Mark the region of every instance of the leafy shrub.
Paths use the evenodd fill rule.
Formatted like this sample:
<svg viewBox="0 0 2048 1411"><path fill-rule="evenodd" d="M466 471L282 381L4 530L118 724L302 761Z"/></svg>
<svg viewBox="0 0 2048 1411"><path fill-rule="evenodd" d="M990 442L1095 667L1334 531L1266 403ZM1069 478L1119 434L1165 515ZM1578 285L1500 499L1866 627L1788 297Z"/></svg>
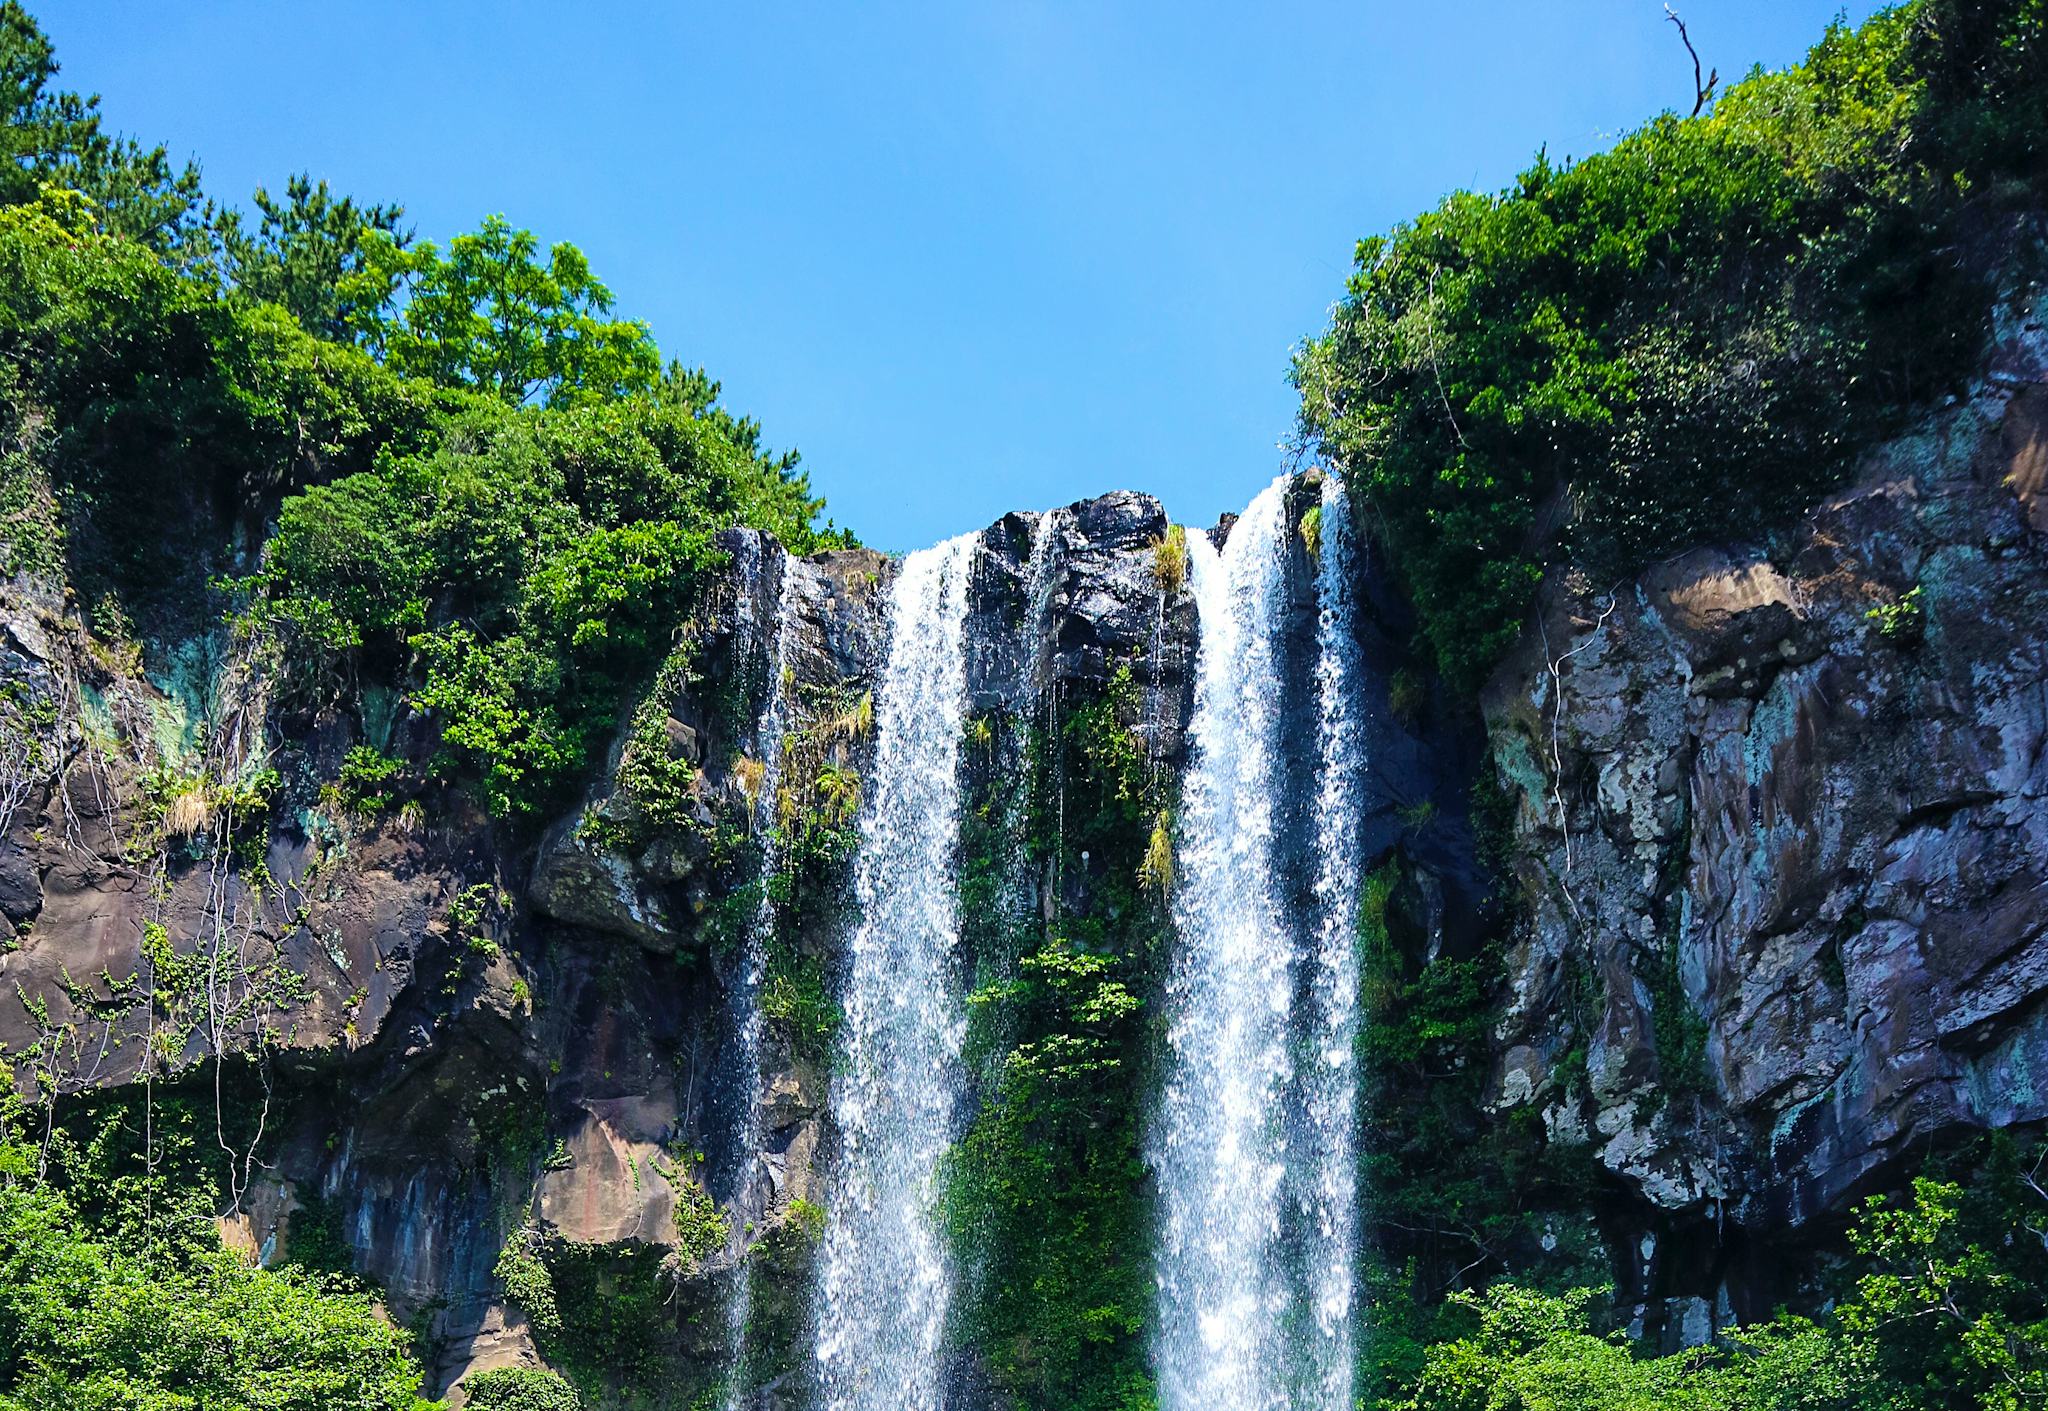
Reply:
<svg viewBox="0 0 2048 1411"><path fill-rule="evenodd" d="M1428 688L1422 676L1411 667L1403 666L1393 672L1388 681L1389 708L1402 726L1413 729L1420 721L1428 702Z"/></svg>
<svg viewBox="0 0 2048 1411"><path fill-rule="evenodd" d="M140 1123L116 1101L99 1120L74 1112L84 1132L55 1131L45 1174L23 1105L13 1090L13 1074L0 1064L0 1404L79 1411L101 1407L206 1407L229 1411L316 1411L343 1405L367 1411L426 1411L406 1334L380 1317L369 1295L293 1266L254 1268L221 1244L212 1221L220 1161L208 1154L216 1137L211 1111L205 1114L206 1147L197 1140L200 1112L182 1098L157 1099L153 1169L139 1160Z"/></svg>
<svg viewBox="0 0 2048 1411"><path fill-rule="evenodd" d="M729 1223L705 1187L683 1172L665 1173L674 1191L673 1220L677 1236L677 1251L687 1269L694 1271L707 1259L723 1248L730 1234Z"/></svg>
<svg viewBox="0 0 2048 1411"><path fill-rule="evenodd" d="M1901 1200L1873 1197L1860 1209L1850 1242L1859 1259L1846 1298L1818 1322L1790 1316L1730 1331L1721 1345L1663 1357L1641 1357L1622 1334L1593 1331L1598 1292L1584 1288L1557 1295L1507 1284L1449 1299L1450 1314L1466 1325L1459 1333L1428 1346L1412 1379L1381 1405L1409 1411L1493 1411L1505 1407L1571 1407L1591 1411L1752 1411L1929 1407L2002 1411L2048 1398L2048 1306L2042 1295L2043 1248L2033 1229L2043 1205L2006 1142L1995 1152L1982 1190L1922 1177Z"/></svg>
<svg viewBox="0 0 2048 1411"><path fill-rule="evenodd" d="M1169 598L1178 594L1186 580L1188 569L1188 553L1185 527L1171 523L1162 535L1155 537L1150 544L1153 560L1152 566L1154 577L1163 594Z"/></svg>
<svg viewBox="0 0 2048 1411"><path fill-rule="evenodd" d="M789 1205L787 1227L794 1235L807 1243L814 1243L823 1237L827 1222L827 1212L823 1206L801 1197L795 1197Z"/></svg>
<svg viewBox="0 0 2048 1411"><path fill-rule="evenodd" d="M390 758L368 745L359 745L351 748L339 771L335 787L337 800L354 813L378 814L390 806L393 796L390 785L404 767L401 761Z"/></svg>
<svg viewBox="0 0 2048 1411"><path fill-rule="evenodd" d="M471 1411L581 1411L582 1401L574 1387L553 1372L532 1368L503 1368L472 1374L464 1378L461 1384Z"/></svg>
<svg viewBox="0 0 2048 1411"><path fill-rule="evenodd" d="M482 413L451 424L438 447L287 499L255 586L269 614L306 659L327 662L338 676L399 674L415 707L435 713L445 749L437 768L473 782L494 815L524 818L557 806L614 723L620 700L654 674L709 571L723 562L710 537L722 525L748 520L773 530L798 551L820 542L810 524L817 502L685 410L642 401L520 414Z"/></svg>
<svg viewBox="0 0 2048 1411"><path fill-rule="evenodd" d="M1748 535L1804 506L1843 475L1852 457L1914 407L1955 385L1983 340L1992 284L1983 258L1963 258L2041 202L2040 128L2048 21L2036 0L1911 0L1853 29L1835 24L1801 65L1733 86L1705 117L1662 117L1576 165L1541 157L1504 193L1455 193L1436 210L1358 245L1357 268L1329 331L1304 346L1293 365L1305 432L1366 496L1438 664L1455 687L1474 688L1512 637L1545 567L1570 557L1611 578L1689 540Z"/></svg>
<svg viewBox="0 0 2048 1411"><path fill-rule="evenodd" d="M544 1337L559 1330L561 1321L552 1272L540 1254L538 1233L528 1227L516 1233L502 1248L493 1272L504 1286L507 1299L523 1313L537 1336Z"/></svg>
<svg viewBox="0 0 2048 1411"><path fill-rule="evenodd" d="M1909 645L1919 639L1923 630L1922 587L1917 585L1893 602L1878 605L1865 612L1866 619L1872 622L1880 636L1887 640Z"/></svg>

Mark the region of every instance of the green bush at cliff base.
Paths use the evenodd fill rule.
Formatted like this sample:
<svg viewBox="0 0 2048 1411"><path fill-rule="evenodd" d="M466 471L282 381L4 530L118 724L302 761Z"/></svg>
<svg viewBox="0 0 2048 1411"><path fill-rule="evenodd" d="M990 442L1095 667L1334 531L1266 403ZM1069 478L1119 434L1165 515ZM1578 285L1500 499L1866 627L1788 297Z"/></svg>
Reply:
<svg viewBox="0 0 2048 1411"><path fill-rule="evenodd" d="M1734 85L1700 118L1662 117L1579 163L1539 160L1504 193L1458 193L1390 234L1361 241L1347 295L1327 332L1304 345L1293 364L1305 436L1362 492L1440 669L1457 686L1474 688L1520 629L1534 588L1548 565L1576 559L1605 583L1684 543L1744 537L1801 509L1843 476L1853 456L1912 409L1956 387L1985 340L1993 278L2018 228L2041 213L2048 134L2048 16L2039 0L1911 0L1853 29L1836 23L1801 65Z"/></svg>
<svg viewBox="0 0 2048 1411"><path fill-rule="evenodd" d="M143 1098L83 1104L57 1129L33 1124L0 1065L0 1407L56 1411L181 1411L202 1406L210 1411L433 1411L418 1395L421 1379L405 1333L380 1316L368 1295L348 1276L314 1276L296 1265L259 1269L222 1245L213 1217L227 1205L210 1097L161 1096L148 1112L155 1163L143 1159ZM224 1130L238 1142L248 1137L232 1120Z"/></svg>
<svg viewBox="0 0 2048 1411"><path fill-rule="evenodd" d="M1504 969L1497 944L1470 955L1434 954L1410 870L1397 855L1363 879L1357 922L1361 1019L1357 1046L1360 1080L1360 1191L1367 1217L1361 1271L1362 1307L1358 1385L1368 1404L1416 1375L1428 1346L1443 1335L1445 1294L1508 1275L1553 1291L1603 1275L1607 1258L1586 1218L1560 1219L1558 1211L1584 1211L1592 1200L1591 1165L1584 1152L1551 1146L1535 1113L1524 1109L1502 1115L1488 1111L1492 1045Z"/></svg>
<svg viewBox="0 0 2048 1411"><path fill-rule="evenodd" d="M1857 1212L1844 1297L1817 1321L1789 1316L1731 1331L1716 1345L1665 1357L1642 1357L1621 1334L1593 1331L1593 1290L1548 1294L1507 1284L1451 1298L1450 1313L1465 1324L1456 1335L1427 1348L1414 1377L1379 1404L1388 1411L1854 1411L2009 1411L2048 1401L2048 1258L2039 1229L2048 1206L2033 1178L2041 1165L2038 1152L2022 1162L2010 1142L1999 1141L1971 1186L1923 1176L1899 1199L1871 1198Z"/></svg>
<svg viewBox="0 0 2048 1411"><path fill-rule="evenodd" d="M582 1411L582 1400L573 1387L554 1373L532 1368L504 1368L470 1375L462 1380L461 1386L468 1399L465 1404L472 1411Z"/></svg>

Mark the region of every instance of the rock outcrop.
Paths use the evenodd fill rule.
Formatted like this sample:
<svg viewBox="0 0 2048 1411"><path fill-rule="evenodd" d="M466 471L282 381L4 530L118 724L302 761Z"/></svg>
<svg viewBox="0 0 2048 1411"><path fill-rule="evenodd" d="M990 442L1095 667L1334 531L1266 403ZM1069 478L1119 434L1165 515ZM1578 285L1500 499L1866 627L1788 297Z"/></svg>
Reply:
<svg viewBox="0 0 2048 1411"><path fill-rule="evenodd" d="M1644 1232L1727 1224L1698 1268L1664 1269L1654 1251L1623 1265L1640 1299L1659 1291L1719 1302L1720 1318L1766 1316L1797 1260L1742 1257L1742 1237L1778 1245L1899 1173L1906 1158L1968 1130L2048 1119L2048 544L2042 503L2048 405L2042 327L2022 318L2009 326L1976 388L1867 460L1854 484L1769 541L1695 549L1619 586L1562 575L1545 588L1541 629L1496 676L1485 703L1494 756L1517 806L1518 875L1528 915L1512 958L1496 1103L1538 1108L1554 1142L1586 1146L1635 1199Z"/></svg>

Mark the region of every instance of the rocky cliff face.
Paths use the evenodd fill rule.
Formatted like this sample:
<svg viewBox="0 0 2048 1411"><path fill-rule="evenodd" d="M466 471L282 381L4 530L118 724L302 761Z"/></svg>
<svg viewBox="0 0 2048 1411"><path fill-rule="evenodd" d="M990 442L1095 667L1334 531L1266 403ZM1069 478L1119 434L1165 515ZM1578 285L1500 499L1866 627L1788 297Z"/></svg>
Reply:
<svg viewBox="0 0 2048 1411"><path fill-rule="evenodd" d="M803 1323L803 1218L831 1159L825 1055L795 1022L770 1023L759 1076L768 1182L748 1188L724 1137L745 1094L728 1063L733 907L752 798L746 767L784 581L798 616L790 695L819 762L857 774L865 758L859 710L880 663L890 561L858 550L793 560L760 535L730 534L731 569L690 631L689 663L654 683L579 807L524 843L435 786L369 805L332 787L356 744L422 764L433 751L431 723L374 691L358 716L296 714L271 700L257 663L224 632L119 649L89 633L57 582L0 584L0 1037L23 1085L66 1106L227 1068L266 1130L224 1228L259 1257L275 1259L317 1222L429 1337L439 1380L534 1358L534 1337L494 1271L508 1240L547 1241L596 1297L665 1267L655 1318L666 1357L702 1372L723 1354L716 1308L730 1279L749 1276L787 1337ZM1472 943L1489 883L1475 863L1464 798L1488 748L1514 808L1515 923L1492 1104L1536 1112L1553 1145L1586 1153L1619 1190L1603 1222L1642 1324L1682 1341L1785 1296L1783 1240L1817 1239L1846 1201L1957 1131L2048 1119L2048 335L2014 318L1978 388L1872 459L1857 483L1769 541L1701 548L1619 586L1561 576L1545 589L1541 625L1494 679L1480 719L1398 696L1404 612L1375 577L1362 647L1372 683L1368 855L1403 849L1430 950ZM1142 739L1157 768L1183 762L1197 623L1185 591L1161 592L1159 503L1125 492L990 528L969 606L971 709L1028 718L1038 700L1132 664L1146 693ZM677 1214L705 1187L733 1206L723 1248L685 1252ZM803 922L793 960L830 976L844 928L828 905ZM626 778L651 758L676 785L657 819Z"/></svg>
<svg viewBox="0 0 2048 1411"><path fill-rule="evenodd" d="M433 749L429 724L386 700L381 716L298 718L271 705L258 674L222 633L117 657L79 624L57 586L18 579L0 597L0 699L6 703L0 859L0 1039L23 1087L65 1106L132 1093L146 1073L167 1091L225 1067L232 1101L267 1124L223 1232L262 1259L280 1258L313 1220L344 1242L398 1317L421 1325L444 1386L467 1369L531 1360L534 1342L493 1271L514 1231L588 1251L671 1251L683 1187L716 1181L730 1084L718 1066L730 956L715 948L719 828L744 830L745 804L730 767L748 745L748 691L781 571L801 573L799 680L807 691L859 691L874 662L887 560L867 552L832 553L787 569L775 545L743 532L727 537L734 568L690 633L710 684L683 685L661 703L662 749L686 782L687 817L627 850L588 841L633 805L616 786L620 747L582 810L525 847L442 790L365 807L332 786L350 747L366 743L417 763ZM823 1075L782 1042L765 1062L779 1212L814 1190ZM729 1258L682 1270L671 1318L683 1354L704 1350L691 1321L712 1303Z"/></svg>
<svg viewBox="0 0 2048 1411"><path fill-rule="evenodd" d="M2048 485L2048 337L2030 316L2003 327L1987 372L1974 390L1868 460L1858 480L1788 531L1757 542L1698 548L1618 586L1562 576L1545 591L1541 628L1493 681L1484 710L1495 758L1516 805L1517 875L1528 915L1511 958L1496 1105L1538 1109L1553 1141L1585 1147L1626 1192L1634 1231L1619 1268L1643 1315L1672 1318L1671 1338L1698 1341L1711 1322L1767 1315L1799 1261L1785 1257L1854 1196L1902 1173L1907 1159L1968 1131L2048 1117Z"/></svg>
<svg viewBox="0 0 2048 1411"><path fill-rule="evenodd" d="M279 1259L314 1226L342 1241L397 1317L421 1327L443 1389L471 1370L536 1361L535 1336L496 1272L507 1242L540 1241L586 1275L579 1291L601 1300L654 1273L662 1291L653 1325L610 1334L651 1340L676 1376L709 1378L729 1351L718 1313L732 1278L755 1278L756 1320L799 1334L806 1315L805 1203L819 1203L830 1152L825 1054L786 1023L768 1023L759 1076L767 1184L741 1181L729 1140L745 1077L730 1070L735 886L748 880L728 855L749 826L748 760L785 578L797 619L787 695L818 760L857 773L866 760L860 711L882 657L890 560L863 550L792 559L766 537L738 530L724 540L732 565L690 636L689 673L663 673L623 730L580 807L523 844L438 787L366 807L333 786L350 748L364 743L419 764L433 752L430 723L385 697L357 717L295 715L270 701L259 672L221 632L115 656L79 622L58 584L16 579L0 597L0 700L6 707L0 810L0 1046L22 1061L17 1082L58 1105L130 1099L146 1074L167 1091L227 1070L229 1096L266 1126L223 1232L259 1259ZM1011 516L990 530L972 594L975 709L1019 711L1038 690L1103 681L1115 661L1141 656L1147 673L1149 745L1164 768L1177 762L1191 687L1192 605L1162 600L1151 562L1167 522L1156 500L1120 493L1043 517ZM727 1207L729 1239L708 1257L679 1251L687 1187L709 1188ZM622 778L650 748L683 790L658 820ZM844 931L829 905L807 916L796 945L830 977Z"/></svg>

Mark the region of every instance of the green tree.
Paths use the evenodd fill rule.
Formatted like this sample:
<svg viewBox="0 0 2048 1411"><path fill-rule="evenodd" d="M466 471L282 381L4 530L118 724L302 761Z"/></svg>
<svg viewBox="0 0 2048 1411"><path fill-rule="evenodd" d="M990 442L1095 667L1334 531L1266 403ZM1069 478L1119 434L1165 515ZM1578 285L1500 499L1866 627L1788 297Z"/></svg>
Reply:
<svg viewBox="0 0 2048 1411"><path fill-rule="evenodd" d="M2048 19L2039 0L1911 0L1854 27L1836 23L1799 66L1747 78L1696 119L1665 115L1578 163L1539 158L1504 192L1455 192L1437 208L1359 245L1347 293L1327 333L1303 346L1294 363L1305 445L1344 471L1365 500L1439 666L1454 685L1474 690L1524 625L1527 606L1546 570L1573 562L1606 584L1687 543L1752 535L1804 509L1842 477L1856 454L1931 399L1957 388L1982 343L1999 262L2015 265L2045 192L2040 157L2048 124Z"/></svg>
<svg viewBox="0 0 2048 1411"><path fill-rule="evenodd" d="M1923 1176L1901 1198L1872 1197L1858 1211L1848 1240L1855 1255L1846 1295L1830 1315L1816 1321L1792 1316L1729 1330L1718 1344L1664 1357L1645 1357L1620 1334L1595 1332L1596 1291L1581 1289L1558 1296L1507 1283L1447 1299L1446 1316L1465 1327L1425 1348L1418 1369L1381 1406L1384 1411L2014 1411L2048 1402L2048 1254L2039 1228L2043 1207L2040 1150L2025 1158L2002 1136L1977 1147L1969 1184Z"/></svg>
<svg viewBox="0 0 2048 1411"><path fill-rule="evenodd" d="M583 253L567 242L554 244L543 264L534 235L493 214L477 232L453 238L444 257L431 242L405 252L387 240L381 254L407 289L397 318L368 336L395 370L487 392L515 405L538 401L558 406L652 391L662 374L659 356L644 323L606 318L614 303L609 289L594 276Z"/></svg>
<svg viewBox="0 0 2048 1411"><path fill-rule="evenodd" d="M290 177L282 200L259 187L253 197L258 219L254 232L245 229L240 212L226 212L216 224L224 278L247 295L284 306L309 332L332 341L353 343L389 318L400 287L404 254L413 238L401 225L402 206L358 205L351 197L335 197L324 180L314 184L306 173Z"/></svg>
<svg viewBox="0 0 2048 1411"><path fill-rule="evenodd" d="M207 1149L198 1144L196 1109L176 1099L158 1101L153 1167L138 1148L139 1116L114 1099L93 1131L78 1135L61 1129L51 1134L47 1176L30 1132L33 1117L15 1091L12 1071L0 1063L0 1407L60 1411L317 1411L436 1411L419 1397L420 1375L404 1333L379 1315L368 1295L289 1266L254 1268L222 1245L213 1228Z"/></svg>
<svg viewBox="0 0 2048 1411"><path fill-rule="evenodd" d="M76 189L94 200L106 231L138 241L164 255L188 262L200 256L205 215L197 165L174 166L162 146L146 149L131 139L109 135L104 129L97 97L50 88L59 70L52 44L17 0L0 2L0 204L34 202L42 185Z"/></svg>
<svg viewBox="0 0 2048 1411"><path fill-rule="evenodd" d="M1866 1344L1880 1378L1921 1404L1998 1411L2048 1404L2048 1304L2041 1281L2048 1270L2038 1225L2041 1204L2038 1187L2020 1179L2009 1145L2001 1145L1971 1200L1958 1182L1916 1178L1910 1199L1893 1202L1874 1196L1863 1205L1850 1244L1869 1264L1838 1316L1848 1334Z"/></svg>

